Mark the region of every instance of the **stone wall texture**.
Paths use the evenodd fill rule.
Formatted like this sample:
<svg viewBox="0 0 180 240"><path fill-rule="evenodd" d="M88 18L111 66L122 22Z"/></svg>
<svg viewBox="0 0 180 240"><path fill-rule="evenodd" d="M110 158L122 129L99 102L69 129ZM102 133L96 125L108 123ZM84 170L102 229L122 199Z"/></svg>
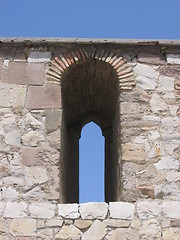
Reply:
<svg viewBox="0 0 180 240"><path fill-rule="evenodd" d="M0 42L0 202L0 240L10 239L15 240L53 239L112 240L120 239L129 240L160 240L180 240L180 234L180 42L170 42L113 41L107 42L103 41L47 40L2 40ZM120 153L118 170L121 181L118 185L120 189L119 201L106 203L63 204L63 195L66 191L64 184L63 176L66 171L62 158L63 126L63 105L61 87L61 80L66 76L76 61L83 64L90 57L111 65L109 66L117 72L119 90L118 97L120 126L118 134L120 141L120 146L117 145ZM99 70L98 74L104 74ZM107 109L111 106L107 104Z"/></svg>

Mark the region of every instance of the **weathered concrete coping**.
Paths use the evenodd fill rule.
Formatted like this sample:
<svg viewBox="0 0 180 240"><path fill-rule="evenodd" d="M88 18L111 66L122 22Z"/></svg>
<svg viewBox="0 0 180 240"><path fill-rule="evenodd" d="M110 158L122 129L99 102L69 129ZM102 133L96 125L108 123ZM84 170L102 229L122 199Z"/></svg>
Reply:
<svg viewBox="0 0 180 240"><path fill-rule="evenodd" d="M105 39L101 38L35 38L23 38L19 37L7 38L0 37L0 43L6 43L11 44L9 43L28 44L38 44L42 43L47 44L55 44L59 43L66 44L74 43L85 44L102 44L106 43L111 44L129 45L148 46L154 46L158 45L169 46L180 46L180 40L173 40L149 39L113 39L109 38Z"/></svg>

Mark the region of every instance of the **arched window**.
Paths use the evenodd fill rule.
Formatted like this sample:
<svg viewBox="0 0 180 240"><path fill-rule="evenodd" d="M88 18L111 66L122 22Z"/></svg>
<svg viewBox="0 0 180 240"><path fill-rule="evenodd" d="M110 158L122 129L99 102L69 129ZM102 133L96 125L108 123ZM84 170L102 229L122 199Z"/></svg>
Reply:
<svg viewBox="0 0 180 240"><path fill-rule="evenodd" d="M101 202L105 201L105 175L104 168L105 164L104 155L104 137L102 136L102 132L100 128L95 123L91 122L84 126L81 132L81 137L79 141L79 203L86 202Z"/></svg>
<svg viewBox="0 0 180 240"><path fill-rule="evenodd" d="M121 183L120 178L120 166L121 168L120 154L119 131L120 131L119 102L119 83L117 74L111 65L93 58L89 58L84 62L69 67L63 74L61 82L62 104L62 132L60 166L60 203L70 203L79 202L79 141L82 127L86 124L91 121L95 122L101 128L105 141L105 201L107 202L120 200Z"/></svg>

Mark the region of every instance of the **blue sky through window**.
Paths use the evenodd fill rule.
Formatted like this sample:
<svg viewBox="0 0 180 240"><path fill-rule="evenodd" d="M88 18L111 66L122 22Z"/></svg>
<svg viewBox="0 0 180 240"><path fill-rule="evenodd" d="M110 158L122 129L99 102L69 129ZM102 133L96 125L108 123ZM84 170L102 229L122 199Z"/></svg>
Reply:
<svg viewBox="0 0 180 240"><path fill-rule="evenodd" d="M105 141L103 135L102 137L102 132L98 125L92 122L90 122L84 126L81 132L81 137L79 143L79 169L80 173L79 178L79 203L94 201L96 202L105 201L104 192L104 150L105 152L104 145Z"/></svg>

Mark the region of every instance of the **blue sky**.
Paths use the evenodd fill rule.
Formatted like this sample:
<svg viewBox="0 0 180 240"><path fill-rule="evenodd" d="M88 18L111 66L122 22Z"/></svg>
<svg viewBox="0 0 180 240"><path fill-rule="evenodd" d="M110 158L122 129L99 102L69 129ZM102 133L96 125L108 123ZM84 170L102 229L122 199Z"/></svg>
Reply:
<svg viewBox="0 0 180 240"><path fill-rule="evenodd" d="M180 0L102 0L91 0L87 1L83 0L17 0L0 0L0 37L50 37L93 38L109 38L164 39L180 39ZM93 201L104 201L103 193L103 186L104 180L103 175L104 147L103 149L104 142L101 131L98 127L91 123L83 128L80 143L80 177L82 185L80 185L80 202ZM93 166L97 166L93 171L93 179L91 170Z"/></svg>
<svg viewBox="0 0 180 240"><path fill-rule="evenodd" d="M120 0L67 0L28 0L0 0L0 36L7 37L17 36L26 37L60 37L91 38L127 38L172 39L180 39L180 0Z"/></svg>

